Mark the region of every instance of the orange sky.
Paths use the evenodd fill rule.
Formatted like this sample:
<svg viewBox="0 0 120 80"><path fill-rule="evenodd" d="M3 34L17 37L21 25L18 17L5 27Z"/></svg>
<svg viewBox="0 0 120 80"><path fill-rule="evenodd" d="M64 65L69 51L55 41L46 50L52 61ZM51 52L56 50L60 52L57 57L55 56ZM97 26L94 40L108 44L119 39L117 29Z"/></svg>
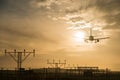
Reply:
<svg viewBox="0 0 120 80"><path fill-rule="evenodd" d="M62 61L66 59L68 64L66 65L71 64L71 67L74 63L74 65L85 66L98 66L101 68L109 68L113 70L120 70L120 66L119 57L120 56L119 51L120 47L119 44L120 36L119 38L120 30L119 26L120 14L120 7L119 9L120 1L118 0L104 0L106 1L100 0L102 1L94 0L81 0L28 0L30 1L22 0L1 0L0 3L0 38L1 36L0 43L0 67L8 67L8 68L16 66L15 62L8 56L4 56L4 49L8 49L8 51L12 51L14 49L21 51L24 49L31 51L32 49L36 49L36 58L31 56L23 63L23 67L47 67L47 59L54 60L52 59L59 60L59 59ZM96 30L93 30L93 35L101 37L110 36L110 39L102 40L98 43L87 43L81 40L82 41L76 41L75 33L80 31L84 32L87 37L89 34L89 27L91 27Z"/></svg>

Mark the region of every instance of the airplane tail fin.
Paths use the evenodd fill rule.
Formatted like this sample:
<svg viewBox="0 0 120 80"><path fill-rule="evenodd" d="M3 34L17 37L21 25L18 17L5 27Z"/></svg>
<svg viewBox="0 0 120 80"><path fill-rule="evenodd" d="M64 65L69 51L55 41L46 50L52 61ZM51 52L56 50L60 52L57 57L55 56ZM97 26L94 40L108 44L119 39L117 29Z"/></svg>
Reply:
<svg viewBox="0 0 120 80"><path fill-rule="evenodd" d="M92 28L90 28L90 36L92 36Z"/></svg>

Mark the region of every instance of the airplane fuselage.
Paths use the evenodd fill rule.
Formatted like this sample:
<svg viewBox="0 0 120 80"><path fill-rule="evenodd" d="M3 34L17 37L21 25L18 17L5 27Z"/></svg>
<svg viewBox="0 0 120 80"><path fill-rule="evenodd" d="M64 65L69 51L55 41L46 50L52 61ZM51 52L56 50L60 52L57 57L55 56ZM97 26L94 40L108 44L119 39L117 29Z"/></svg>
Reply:
<svg viewBox="0 0 120 80"><path fill-rule="evenodd" d="M92 41L94 40L94 36L89 36L89 40Z"/></svg>

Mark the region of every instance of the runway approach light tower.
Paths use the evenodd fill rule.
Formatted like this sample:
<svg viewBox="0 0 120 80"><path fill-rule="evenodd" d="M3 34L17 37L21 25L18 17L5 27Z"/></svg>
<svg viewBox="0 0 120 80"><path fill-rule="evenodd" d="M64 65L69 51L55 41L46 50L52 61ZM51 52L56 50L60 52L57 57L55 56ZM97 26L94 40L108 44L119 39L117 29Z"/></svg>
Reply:
<svg viewBox="0 0 120 80"><path fill-rule="evenodd" d="M5 55L8 55L6 54L10 55L17 64L17 69L20 70L22 69L22 64L32 53L34 58L35 55L35 50L34 48L32 52L28 52L24 49L23 51L17 51L15 48L15 50L10 52L5 49Z"/></svg>

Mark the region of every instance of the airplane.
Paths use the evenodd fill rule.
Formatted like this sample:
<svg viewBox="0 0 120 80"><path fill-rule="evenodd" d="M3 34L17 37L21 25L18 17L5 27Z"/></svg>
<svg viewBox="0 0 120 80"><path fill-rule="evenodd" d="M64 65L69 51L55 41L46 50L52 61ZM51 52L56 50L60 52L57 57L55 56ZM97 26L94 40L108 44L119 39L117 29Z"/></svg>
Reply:
<svg viewBox="0 0 120 80"><path fill-rule="evenodd" d="M92 43L94 41L96 43L103 39L108 39L109 37L98 38L94 38L96 37L92 35L92 28L90 28L90 37L89 35L88 39L84 39L85 42L91 41Z"/></svg>

